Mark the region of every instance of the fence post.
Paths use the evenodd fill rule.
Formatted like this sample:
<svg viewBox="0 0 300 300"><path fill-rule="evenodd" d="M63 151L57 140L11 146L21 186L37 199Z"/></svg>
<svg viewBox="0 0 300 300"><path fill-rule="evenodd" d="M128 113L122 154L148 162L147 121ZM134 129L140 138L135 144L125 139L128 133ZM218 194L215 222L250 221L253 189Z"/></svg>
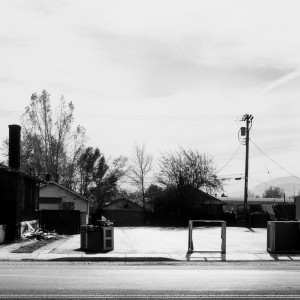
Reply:
<svg viewBox="0 0 300 300"><path fill-rule="evenodd" d="M193 248L192 233L192 221L189 221L189 228L188 243L188 252L193 252Z"/></svg>
<svg viewBox="0 0 300 300"><path fill-rule="evenodd" d="M221 240L222 238L221 246L221 252L222 254L226 254L226 221L225 221L223 222L222 223Z"/></svg>

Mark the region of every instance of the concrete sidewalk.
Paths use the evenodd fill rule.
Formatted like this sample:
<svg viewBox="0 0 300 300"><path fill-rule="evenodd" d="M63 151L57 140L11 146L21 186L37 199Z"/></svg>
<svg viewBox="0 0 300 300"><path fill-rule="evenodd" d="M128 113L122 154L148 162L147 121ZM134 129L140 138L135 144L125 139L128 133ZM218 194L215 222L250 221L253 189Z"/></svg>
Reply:
<svg viewBox="0 0 300 300"><path fill-rule="evenodd" d="M114 250L106 253L87 252L80 250L80 235L72 235L44 246L32 253L10 253L14 250L27 244L33 243L33 241L28 241L21 243L16 243L9 245L2 245L0 248L0 260L23 260L46 261L189 261L191 262L208 261L300 261L300 254L289 254L271 255L266 251L267 233L266 229L251 229L240 227L227 227L227 241L226 254L221 254L221 229L218 227L203 227L194 229L193 233L194 253L188 253L188 228L138 227L116 227L114 230Z"/></svg>

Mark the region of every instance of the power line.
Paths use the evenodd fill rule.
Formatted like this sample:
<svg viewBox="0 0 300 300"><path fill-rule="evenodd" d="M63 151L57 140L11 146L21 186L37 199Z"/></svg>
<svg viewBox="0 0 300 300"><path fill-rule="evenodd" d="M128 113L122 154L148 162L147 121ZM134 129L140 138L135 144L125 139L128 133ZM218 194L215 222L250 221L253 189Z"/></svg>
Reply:
<svg viewBox="0 0 300 300"><path fill-rule="evenodd" d="M268 174L271 180L271 181L273 185L273 178L272 178L269 170L266 163L261 151L259 151L261 158L264 164Z"/></svg>
<svg viewBox="0 0 300 300"><path fill-rule="evenodd" d="M245 174L239 173L233 173L231 174L224 174L220 176L227 177L242 176Z"/></svg>
<svg viewBox="0 0 300 300"><path fill-rule="evenodd" d="M237 153L241 146L240 144L232 156L223 167L216 172L216 174L217 174L225 168L233 159Z"/></svg>
<svg viewBox="0 0 300 300"><path fill-rule="evenodd" d="M260 151L274 163L280 168L288 174L294 177L299 180L300 180L300 178L295 175L291 173L281 166L271 158L257 145L256 145L252 139L250 139L251 141L255 146Z"/></svg>
<svg viewBox="0 0 300 300"><path fill-rule="evenodd" d="M231 115L223 114L213 117L209 115L193 115L171 114L170 115L164 114L145 114L141 113L131 114L113 114L83 113L78 113L74 112L74 117L99 118L105 119L108 118L112 118L127 119L131 120L135 118L146 120L150 120L157 119L164 121L191 121L196 122L194 121L201 122L215 122L216 120L220 120L221 117L223 121L227 121L229 122ZM5 109L6 108L0 108L0 114L5 114L5 115L9 113L18 114L22 115L25 111Z"/></svg>

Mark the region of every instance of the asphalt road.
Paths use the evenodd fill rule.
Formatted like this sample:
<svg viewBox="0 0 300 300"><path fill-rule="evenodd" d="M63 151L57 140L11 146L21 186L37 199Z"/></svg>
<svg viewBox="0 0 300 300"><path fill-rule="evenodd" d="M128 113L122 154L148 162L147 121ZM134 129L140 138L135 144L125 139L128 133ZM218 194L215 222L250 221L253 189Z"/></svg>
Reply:
<svg viewBox="0 0 300 300"><path fill-rule="evenodd" d="M300 299L300 262L234 263L200 263L196 264L182 263L165 263L161 264L149 263L126 263L72 262L68 263L50 262L0 262L1 271L0 278L0 299L39 299L43 298L52 299L179 299Z"/></svg>

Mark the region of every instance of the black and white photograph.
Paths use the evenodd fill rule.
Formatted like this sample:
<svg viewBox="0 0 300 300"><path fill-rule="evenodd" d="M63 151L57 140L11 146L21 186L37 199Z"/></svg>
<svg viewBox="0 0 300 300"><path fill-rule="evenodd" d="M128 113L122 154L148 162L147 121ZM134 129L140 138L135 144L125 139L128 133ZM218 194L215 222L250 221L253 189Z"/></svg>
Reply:
<svg viewBox="0 0 300 300"><path fill-rule="evenodd" d="M0 0L0 270L0 299L300 299L300 0L5 0Z"/></svg>

